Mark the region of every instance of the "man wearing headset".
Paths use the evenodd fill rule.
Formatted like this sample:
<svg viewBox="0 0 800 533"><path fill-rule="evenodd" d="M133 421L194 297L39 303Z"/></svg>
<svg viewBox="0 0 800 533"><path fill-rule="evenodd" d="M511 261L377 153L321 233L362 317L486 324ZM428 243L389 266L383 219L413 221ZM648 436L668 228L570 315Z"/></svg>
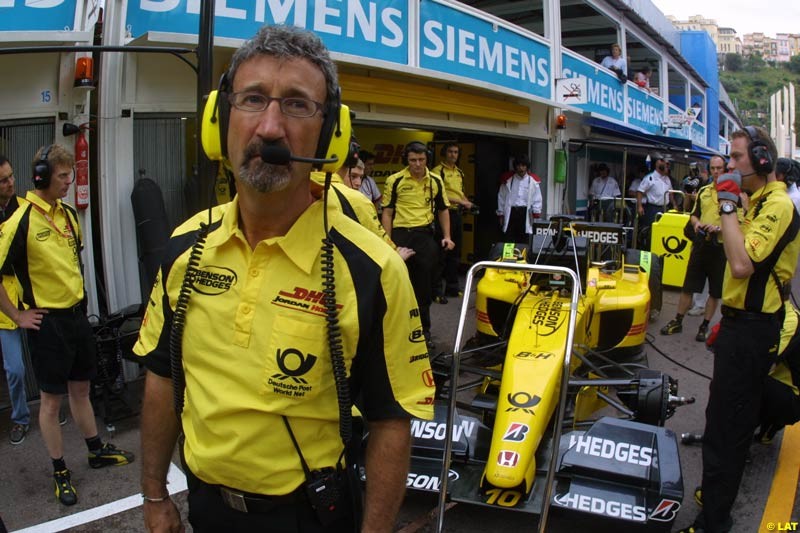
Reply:
<svg viewBox="0 0 800 533"><path fill-rule="evenodd" d="M385 184L383 198L382 223L387 233L397 245L413 249L415 253L407 262L409 274L418 305L423 332L429 350L436 349L431 337L430 307L432 300L432 289L440 248L451 250L455 247L450 234L449 204L441 178L431 173L427 168L428 152L426 145L418 141L413 141L406 146L405 152L406 168L388 177ZM437 243L433 223L436 215L442 230L442 239Z"/></svg>
<svg viewBox="0 0 800 533"><path fill-rule="evenodd" d="M17 326L28 329L28 340L34 372L40 388L39 426L53 465L55 493L58 500L66 506L77 503L77 495L63 456L62 432L58 422L62 396L68 392L71 413L86 441L89 465L93 468L127 464L133 460L133 455L100 440L90 399L90 380L96 375L96 355L93 334L84 309L84 284L80 254L82 237L75 209L62 202L73 180L74 156L65 148L57 144L41 148L34 159L33 168L34 190L27 193L25 201L3 225L0 234L0 263L4 272L12 269L22 286L22 301L28 308L22 311L10 300L4 286L0 286L0 311L11 318Z"/></svg>
<svg viewBox="0 0 800 533"><path fill-rule="evenodd" d="M236 179L237 195L231 202L198 214L174 231L152 293L135 351L148 367L142 413L142 488L145 524L149 531L181 531L180 513L169 497L166 476L179 433L189 488L189 521L197 532L234 531L390 531L404 495L410 448L410 417L431 418L433 392L427 355L420 334L419 315L403 261L384 241L342 213L335 201L326 206L309 176L314 167L333 172L345 158L350 137L349 110L340 104L337 70L321 40L315 34L293 26L265 26L235 52L218 91L209 96L202 127L204 149L211 159L229 159ZM359 444L349 421L352 399L370 425L366 457L366 493L363 518L358 524L356 502L361 485L350 483L352 444ZM171 359L176 362L171 380Z"/></svg>
<svg viewBox="0 0 800 533"><path fill-rule="evenodd" d="M784 316L784 303L798 258L800 218L786 192L786 185L776 180L774 170L777 153L774 143L763 129L749 126L732 134L729 168L733 173L721 175L716 182L724 250L728 261L723 282L721 321L718 335L713 344L714 366L707 407L702 453L703 469L701 492L702 508L693 525L684 531L727 532L733 527L730 512L737 494L749 445L758 422L765 380L777 354L780 331ZM742 189L750 193L749 208L741 226L737 214Z"/></svg>

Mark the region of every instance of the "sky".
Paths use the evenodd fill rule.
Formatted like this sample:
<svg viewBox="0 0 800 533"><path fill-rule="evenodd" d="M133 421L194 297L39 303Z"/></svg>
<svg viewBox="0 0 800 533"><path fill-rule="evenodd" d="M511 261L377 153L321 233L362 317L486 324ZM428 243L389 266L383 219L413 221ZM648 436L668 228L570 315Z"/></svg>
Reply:
<svg viewBox="0 0 800 533"><path fill-rule="evenodd" d="M777 33L800 33L800 1L796 0L705 0L701 2L694 0L651 0L666 15L672 15L681 20L687 20L690 15L701 15L706 18L715 19L720 27L733 27L740 36L746 33L762 32L768 36L774 37Z"/></svg>

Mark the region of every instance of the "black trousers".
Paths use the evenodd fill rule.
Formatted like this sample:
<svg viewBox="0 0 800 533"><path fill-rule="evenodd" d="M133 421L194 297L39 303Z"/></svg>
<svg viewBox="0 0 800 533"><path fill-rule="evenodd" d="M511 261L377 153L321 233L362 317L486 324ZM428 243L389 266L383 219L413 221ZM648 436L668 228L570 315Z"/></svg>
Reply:
<svg viewBox="0 0 800 533"><path fill-rule="evenodd" d="M714 346L714 368L707 408L702 450L703 464L702 490L703 508L695 523L709 533L729 531L732 526L730 512L736 498L744 469L746 456L758 423L764 385L769 370L776 357L782 314L764 315L760 318L729 317L723 312L719 333Z"/></svg>
<svg viewBox="0 0 800 533"><path fill-rule="evenodd" d="M510 212L509 219L504 235L505 242L524 244L529 244L529 236L526 231L527 224L527 207L523 206L512 207Z"/></svg>
<svg viewBox="0 0 800 533"><path fill-rule="evenodd" d="M321 525L307 499L302 499L295 503L277 506L266 513L246 513L228 507L224 502L218 487L203 482L186 468L188 490L189 521L196 533L239 532L245 533L256 532L281 533L347 533L355 531L352 517L326 526Z"/></svg>
<svg viewBox="0 0 800 533"><path fill-rule="evenodd" d="M462 215L460 209L449 209L450 229L451 239L455 245L452 250L446 250L438 247L439 251L438 262L434 273L433 292L434 297L444 294L452 295L456 295L460 289L459 282L459 270L463 237ZM436 219L436 225L435 237L438 242L444 236ZM444 292L442 289L442 283L444 280Z"/></svg>
<svg viewBox="0 0 800 533"><path fill-rule="evenodd" d="M410 279L416 298L424 331L430 331L431 324L430 313L430 307L432 300L432 288L439 255L439 244L435 241L433 228L423 227L419 228L393 228L391 236L396 245L413 249L416 253L406 261Z"/></svg>

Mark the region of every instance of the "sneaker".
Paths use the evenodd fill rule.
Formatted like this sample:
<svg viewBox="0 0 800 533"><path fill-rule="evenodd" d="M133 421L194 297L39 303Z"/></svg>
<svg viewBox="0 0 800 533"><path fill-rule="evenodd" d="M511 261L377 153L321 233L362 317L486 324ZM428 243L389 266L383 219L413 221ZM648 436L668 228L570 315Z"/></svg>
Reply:
<svg viewBox="0 0 800 533"><path fill-rule="evenodd" d="M755 435L754 440L759 443L766 445L768 445L772 443L776 434L782 427L775 425L770 424L765 426L763 424L760 428L759 432Z"/></svg>
<svg viewBox="0 0 800 533"><path fill-rule="evenodd" d="M702 488L699 486L695 488L694 493L694 499L698 506L702 507L703 506L702 497Z"/></svg>
<svg viewBox="0 0 800 533"><path fill-rule="evenodd" d="M10 435L10 441L12 445L16 445L20 444L24 441L27 434L31 426L27 424L14 424L11 430Z"/></svg>
<svg viewBox="0 0 800 533"><path fill-rule="evenodd" d="M447 304L448 300L446 296L442 295L438 295L433 297L433 301L436 303L441 304Z"/></svg>
<svg viewBox="0 0 800 533"><path fill-rule="evenodd" d="M432 337L429 331L425 331L424 334L426 346L430 353L436 350L436 344L432 341Z"/></svg>
<svg viewBox="0 0 800 533"><path fill-rule="evenodd" d="M63 505L70 506L77 503L77 494L75 488L71 483L70 472L69 470L61 470L63 471L54 472L55 492L56 497Z"/></svg>
<svg viewBox="0 0 800 533"><path fill-rule="evenodd" d="M697 528L697 527L693 525L682 529L677 532L679 533L704 533L704 529L700 528Z"/></svg>
<svg viewBox="0 0 800 533"><path fill-rule="evenodd" d="M701 325L698 330L698 332L696 335L695 340L698 342L705 342L708 336L708 326Z"/></svg>
<svg viewBox="0 0 800 533"><path fill-rule="evenodd" d="M58 421L60 426L64 426L67 422L67 416L66 411L62 406L59 411L59 416Z"/></svg>
<svg viewBox="0 0 800 533"><path fill-rule="evenodd" d="M116 448L113 444L106 442L100 450L96 451L90 451L88 455L89 464L91 468L101 468L107 466L119 466L131 463L135 459L132 453Z"/></svg>
<svg viewBox="0 0 800 533"><path fill-rule="evenodd" d="M660 316L660 310L653 309L650 311L649 318L649 323L653 323L657 322Z"/></svg>
<svg viewBox="0 0 800 533"><path fill-rule="evenodd" d="M693 306L687 313L687 315L692 316L702 316L705 312L705 307L703 306Z"/></svg>
<svg viewBox="0 0 800 533"><path fill-rule="evenodd" d="M670 335L682 332L682 322L675 319L670 320L659 332L663 335Z"/></svg>
<svg viewBox="0 0 800 533"><path fill-rule="evenodd" d="M448 290L444 293L448 297L459 298L463 296L463 291L458 289L454 289L456 290Z"/></svg>

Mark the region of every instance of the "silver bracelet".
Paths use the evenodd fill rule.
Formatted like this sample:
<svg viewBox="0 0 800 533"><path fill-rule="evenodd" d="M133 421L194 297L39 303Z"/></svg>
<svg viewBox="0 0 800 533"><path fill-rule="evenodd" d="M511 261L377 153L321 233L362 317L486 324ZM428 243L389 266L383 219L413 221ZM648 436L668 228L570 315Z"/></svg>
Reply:
<svg viewBox="0 0 800 533"><path fill-rule="evenodd" d="M171 498L169 495L159 498L151 498L143 494L142 497L144 502L157 503L165 501Z"/></svg>

